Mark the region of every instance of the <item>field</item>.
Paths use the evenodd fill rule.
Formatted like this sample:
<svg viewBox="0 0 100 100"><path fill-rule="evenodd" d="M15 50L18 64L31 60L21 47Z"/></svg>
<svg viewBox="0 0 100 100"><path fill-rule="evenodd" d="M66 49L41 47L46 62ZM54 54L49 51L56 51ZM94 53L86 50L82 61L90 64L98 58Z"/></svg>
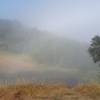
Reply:
<svg viewBox="0 0 100 100"><path fill-rule="evenodd" d="M73 87L65 84L56 84L58 83L54 84L55 83L47 84L35 84L37 83L32 84L28 83L29 84L24 84L8 85L1 85L0 88L0 100L100 100L100 85L97 83L93 83L83 84L83 85L81 84L74 86Z"/></svg>

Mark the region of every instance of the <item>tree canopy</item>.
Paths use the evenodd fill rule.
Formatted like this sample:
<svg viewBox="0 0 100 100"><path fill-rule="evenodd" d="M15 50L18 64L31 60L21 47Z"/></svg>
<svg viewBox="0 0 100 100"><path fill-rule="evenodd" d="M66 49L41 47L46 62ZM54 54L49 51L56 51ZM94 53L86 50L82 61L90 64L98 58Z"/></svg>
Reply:
<svg viewBox="0 0 100 100"><path fill-rule="evenodd" d="M93 60L95 63L99 63L100 61L100 36L95 36L94 38L93 36L89 49L88 50L90 54L93 59Z"/></svg>

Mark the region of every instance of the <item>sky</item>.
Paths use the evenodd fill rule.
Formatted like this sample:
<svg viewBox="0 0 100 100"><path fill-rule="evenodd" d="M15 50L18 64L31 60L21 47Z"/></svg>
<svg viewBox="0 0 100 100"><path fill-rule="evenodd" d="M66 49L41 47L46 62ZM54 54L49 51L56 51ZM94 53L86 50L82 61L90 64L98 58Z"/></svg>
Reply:
<svg viewBox="0 0 100 100"><path fill-rule="evenodd" d="M85 42L89 42L91 38L95 35L100 35L100 0L1 0L0 3L0 18L3 19L19 20L22 23L30 27L35 27L41 30L45 30L57 35L62 36L66 36L66 37L81 41Z"/></svg>

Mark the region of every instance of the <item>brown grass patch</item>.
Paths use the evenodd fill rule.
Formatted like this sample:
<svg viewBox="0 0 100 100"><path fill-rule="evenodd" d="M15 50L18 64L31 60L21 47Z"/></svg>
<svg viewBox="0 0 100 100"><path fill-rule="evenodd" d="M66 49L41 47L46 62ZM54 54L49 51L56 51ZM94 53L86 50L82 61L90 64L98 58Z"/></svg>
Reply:
<svg viewBox="0 0 100 100"><path fill-rule="evenodd" d="M35 84L37 83L33 84L29 84L30 83L26 84L22 84L1 86L0 89L0 100L100 100L100 84L95 83L93 84L85 84L76 86L72 88L69 86L65 84Z"/></svg>

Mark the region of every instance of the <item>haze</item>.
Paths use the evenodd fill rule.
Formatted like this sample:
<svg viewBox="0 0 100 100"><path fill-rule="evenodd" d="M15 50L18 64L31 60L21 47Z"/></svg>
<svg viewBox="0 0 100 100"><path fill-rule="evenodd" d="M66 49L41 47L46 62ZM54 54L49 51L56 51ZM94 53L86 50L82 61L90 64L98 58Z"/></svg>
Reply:
<svg viewBox="0 0 100 100"><path fill-rule="evenodd" d="M0 1L0 80L5 79L3 80L7 80L12 79L10 80L16 79L17 76L30 79L43 80L41 81L56 80L64 80L62 81L71 80L82 80L96 79L97 73L98 68L96 64L94 64L88 53L89 44L91 39L94 35L99 35L100 33L100 15L99 11L100 7L100 1L98 0L83 0L85 1L79 0L2 0L4 1Z"/></svg>
<svg viewBox="0 0 100 100"><path fill-rule="evenodd" d="M42 30L46 30L53 33L61 36L65 36L69 38L85 42L89 42L91 38L92 37L96 34L100 34L100 27L99 29L100 23L100 12L99 14L100 6L100 1L98 0L59 0L29 0L31 1L23 0L2 0L4 1L0 1L0 17L3 18L17 20L21 21L24 25L26 25L30 27L35 27Z"/></svg>

